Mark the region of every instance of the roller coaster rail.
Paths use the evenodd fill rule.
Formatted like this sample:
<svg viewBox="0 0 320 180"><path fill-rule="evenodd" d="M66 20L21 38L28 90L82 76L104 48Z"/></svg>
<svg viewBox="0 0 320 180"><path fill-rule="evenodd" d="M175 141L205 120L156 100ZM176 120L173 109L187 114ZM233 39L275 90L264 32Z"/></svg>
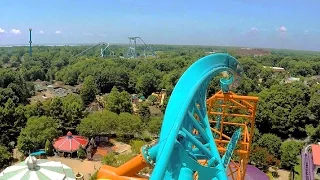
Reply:
<svg viewBox="0 0 320 180"><path fill-rule="evenodd" d="M171 180L175 179L182 180L201 179L227 180L230 176L233 180L236 173L236 180L243 180L246 170L250 147L253 135L254 120L256 105L258 98L249 96L239 96L231 92L234 87L238 86L242 76L243 71L238 61L230 55L222 53L217 53L206 56L200 59L193 64L186 70L177 83L171 95L165 112L158 143L154 145L146 145L142 147L141 153L126 163L117 168L104 165L99 171L98 175L98 179L102 179L106 178L123 180L136 179L147 179L150 178L138 174L141 169L148 166L153 168L150 180L157 180L162 179ZM238 117L244 117L250 120L242 124L238 123L237 129L230 138L223 133L223 127L229 125L225 117L231 115ZM207 100L206 98L207 88L211 80L222 72L228 72L226 77L220 79L221 90L215 95ZM225 112L226 108L232 106L225 103L230 100L237 105L232 107L239 107L243 109L247 109L250 114L244 115L232 114ZM240 154L240 161L237 163L232 158L233 153ZM213 102L218 102L219 109L216 113L213 109ZM240 164L235 168L230 166L231 164ZM213 114L215 117L216 121L210 120ZM213 129L211 123L216 123ZM227 136L227 141L221 138ZM253 105L248 102L253 100ZM238 145L243 149L237 149ZM248 128L248 124L252 125ZM225 153L221 158L221 154Z"/></svg>

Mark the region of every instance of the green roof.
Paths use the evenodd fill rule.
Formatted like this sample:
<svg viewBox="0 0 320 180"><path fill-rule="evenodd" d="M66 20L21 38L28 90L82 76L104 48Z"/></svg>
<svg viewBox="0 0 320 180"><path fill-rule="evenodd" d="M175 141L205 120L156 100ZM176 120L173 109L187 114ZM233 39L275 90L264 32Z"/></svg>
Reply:
<svg viewBox="0 0 320 180"><path fill-rule="evenodd" d="M13 179L30 180L49 180L53 178L51 177L54 177L58 180L62 180L69 179L67 180L75 179L74 173L73 172L71 168L59 162L50 161L41 159L40 159L35 162L32 163L36 163L36 167L33 169L29 169L27 163L25 162L21 162L15 165L9 167L4 170L0 175L0 180L7 180L13 178ZM28 163L30 163L29 160Z"/></svg>

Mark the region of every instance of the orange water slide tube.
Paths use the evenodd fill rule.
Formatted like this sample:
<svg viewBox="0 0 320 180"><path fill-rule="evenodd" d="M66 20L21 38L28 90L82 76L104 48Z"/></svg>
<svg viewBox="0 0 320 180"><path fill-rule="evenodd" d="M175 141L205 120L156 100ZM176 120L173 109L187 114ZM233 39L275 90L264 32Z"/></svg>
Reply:
<svg viewBox="0 0 320 180"><path fill-rule="evenodd" d="M141 175L137 175L138 172L147 166L147 164L141 154L140 154L135 157L129 161L122 165L117 168L106 165L103 165L100 169L98 173L97 178L99 180L104 180L108 179L113 180L147 180L148 178Z"/></svg>

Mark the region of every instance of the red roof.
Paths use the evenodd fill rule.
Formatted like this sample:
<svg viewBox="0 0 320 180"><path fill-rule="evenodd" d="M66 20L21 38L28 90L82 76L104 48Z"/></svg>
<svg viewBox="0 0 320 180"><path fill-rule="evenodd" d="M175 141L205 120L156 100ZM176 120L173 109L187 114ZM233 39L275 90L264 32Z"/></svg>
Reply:
<svg viewBox="0 0 320 180"><path fill-rule="evenodd" d="M320 163L320 145L313 144L312 146L311 144L312 151L313 161L314 165L318 165L319 167Z"/></svg>
<svg viewBox="0 0 320 180"><path fill-rule="evenodd" d="M60 137L57 139L55 141L53 145L54 147L57 151L68 152L74 152L78 150L79 149L79 145L83 145L81 146L84 147L88 144L89 140L86 138L82 136L71 135L73 134L69 131L66 136Z"/></svg>

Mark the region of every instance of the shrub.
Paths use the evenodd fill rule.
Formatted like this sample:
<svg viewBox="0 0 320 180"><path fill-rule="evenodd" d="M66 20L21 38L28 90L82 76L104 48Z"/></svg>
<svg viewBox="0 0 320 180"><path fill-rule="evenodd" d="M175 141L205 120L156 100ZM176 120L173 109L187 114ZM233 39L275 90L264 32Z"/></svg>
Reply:
<svg viewBox="0 0 320 180"><path fill-rule="evenodd" d="M135 154L131 153L130 154L126 154L116 155L116 154L112 152L113 153L109 153L103 157L102 162L102 164L111 166L116 167L117 167L127 162L135 156Z"/></svg>
<svg viewBox="0 0 320 180"><path fill-rule="evenodd" d="M146 99L152 103L152 105L158 100L157 96L153 95L151 95Z"/></svg>
<svg viewBox="0 0 320 180"><path fill-rule="evenodd" d="M133 153L129 153L127 154L122 154L117 156L118 163L117 161L118 165L116 166L119 166L129 161L130 160L135 156L137 155Z"/></svg>
<svg viewBox="0 0 320 180"><path fill-rule="evenodd" d="M112 152L113 153L109 153L103 157L102 162L102 164L112 166L117 166L117 163L116 154Z"/></svg>
<svg viewBox="0 0 320 180"><path fill-rule="evenodd" d="M78 158L82 159L86 157L86 153L81 145L79 145L79 150L78 148L77 154Z"/></svg>
<svg viewBox="0 0 320 180"><path fill-rule="evenodd" d="M11 162L12 158L11 154L5 146L2 146L0 145L0 169L3 167L7 167Z"/></svg>
<svg viewBox="0 0 320 180"><path fill-rule="evenodd" d="M279 177L279 173L276 171L272 171L271 175L272 173L272 177L277 178Z"/></svg>
<svg viewBox="0 0 320 180"><path fill-rule="evenodd" d="M89 180L97 180L97 176L98 172L97 170L90 178Z"/></svg>
<svg viewBox="0 0 320 180"><path fill-rule="evenodd" d="M45 151L48 156L52 156L53 154L53 149L52 145L48 139L47 138L45 145Z"/></svg>
<svg viewBox="0 0 320 180"><path fill-rule="evenodd" d="M146 144L144 141L140 140L132 140L131 143L130 142L132 152L139 154L142 146Z"/></svg>
<svg viewBox="0 0 320 180"><path fill-rule="evenodd" d="M141 137L144 141L151 141L152 139L152 137L150 133L146 131L144 131Z"/></svg>
<svg viewBox="0 0 320 180"><path fill-rule="evenodd" d="M22 153L19 158L19 161L24 161L25 159L25 155Z"/></svg>

